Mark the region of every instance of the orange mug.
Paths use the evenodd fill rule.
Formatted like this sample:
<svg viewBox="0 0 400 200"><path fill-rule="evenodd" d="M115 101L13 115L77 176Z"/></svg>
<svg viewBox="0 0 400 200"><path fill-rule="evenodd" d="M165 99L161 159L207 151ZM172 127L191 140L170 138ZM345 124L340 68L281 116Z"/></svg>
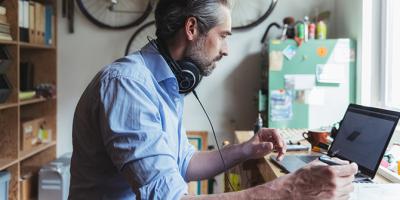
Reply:
<svg viewBox="0 0 400 200"><path fill-rule="evenodd" d="M327 144L328 142L328 138L330 134L329 132L322 130L310 130L308 131L303 133L303 137L310 143L311 143L312 147L317 146L319 146L320 143Z"/></svg>

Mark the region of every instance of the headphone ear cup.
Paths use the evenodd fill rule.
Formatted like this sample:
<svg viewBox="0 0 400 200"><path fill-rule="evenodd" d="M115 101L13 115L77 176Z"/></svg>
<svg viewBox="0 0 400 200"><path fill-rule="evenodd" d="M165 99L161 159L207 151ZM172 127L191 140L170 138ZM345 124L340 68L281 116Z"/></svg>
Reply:
<svg viewBox="0 0 400 200"><path fill-rule="evenodd" d="M201 81L202 77L201 73L198 67L192 62L185 60L180 60L182 61L177 61L177 63L181 69L180 74L180 76L176 76L178 80L179 90L180 93L187 94L193 91Z"/></svg>

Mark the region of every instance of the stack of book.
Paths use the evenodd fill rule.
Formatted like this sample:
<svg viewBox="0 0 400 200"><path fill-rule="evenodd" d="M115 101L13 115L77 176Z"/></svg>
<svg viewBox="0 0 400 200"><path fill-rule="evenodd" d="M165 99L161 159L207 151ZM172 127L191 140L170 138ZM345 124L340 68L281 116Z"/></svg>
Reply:
<svg viewBox="0 0 400 200"><path fill-rule="evenodd" d="M10 32L10 24L8 23L7 16L7 11L6 7L2 6L0 6L0 40L6 40L11 41L12 39Z"/></svg>

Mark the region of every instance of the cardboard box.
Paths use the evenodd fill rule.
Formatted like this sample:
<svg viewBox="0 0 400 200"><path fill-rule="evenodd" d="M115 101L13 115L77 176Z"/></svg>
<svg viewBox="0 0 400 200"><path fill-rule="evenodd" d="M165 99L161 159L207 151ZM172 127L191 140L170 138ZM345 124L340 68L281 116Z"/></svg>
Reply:
<svg viewBox="0 0 400 200"><path fill-rule="evenodd" d="M37 186L38 178L38 172L40 168L40 166L27 166L21 165L20 169L21 173L19 181L20 181L20 199L23 200L27 200L34 199L34 197L37 197L37 190L38 184Z"/></svg>
<svg viewBox="0 0 400 200"><path fill-rule="evenodd" d="M32 149L34 146L38 144L38 134L41 124L42 124L46 121L45 120L44 118L36 118L38 119L28 120L22 122L21 129L21 150L24 151Z"/></svg>
<svg viewBox="0 0 400 200"><path fill-rule="evenodd" d="M21 200L30 200L30 199L32 195L32 176L34 176L30 173L28 174L24 174L26 175L21 176L20 184L21 192Z"/></svg>

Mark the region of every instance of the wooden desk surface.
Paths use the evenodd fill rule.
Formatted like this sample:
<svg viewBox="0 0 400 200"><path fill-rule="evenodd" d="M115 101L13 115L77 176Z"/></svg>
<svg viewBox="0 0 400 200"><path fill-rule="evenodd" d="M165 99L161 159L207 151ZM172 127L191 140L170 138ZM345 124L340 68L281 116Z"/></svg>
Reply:
<svg viewBox="0 0 400 200"><path fill-rule="evenodd" d="M264 180L267 182L277 178L278 177L285 175L287 173L282 172L282 170L270 161L270 155L266 155L260 162L257 162L257 167ZM253 131L235 131L235 143L240 143L244 142L248 140L254 135ZM374 181L378 183L389 183L390 181L383 177L379 174L376 174ZM308 153L305 151L293 151L291 152L287 152L287 155L296 154L300 154Z"/></svg>

